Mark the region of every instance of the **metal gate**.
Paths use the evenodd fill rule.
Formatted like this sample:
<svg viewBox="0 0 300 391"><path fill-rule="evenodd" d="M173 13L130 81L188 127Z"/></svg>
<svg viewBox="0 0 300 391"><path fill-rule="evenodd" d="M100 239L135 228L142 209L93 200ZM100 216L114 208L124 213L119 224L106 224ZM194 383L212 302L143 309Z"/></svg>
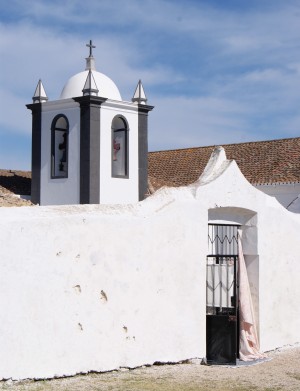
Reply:
<svg viewBox="0 0 300 391"><path fill-rule="evenodd" d="M206 286L206 346L207 362L210 364L235 364L238 357L239 346L238 339L239 334L238 309L238 286L237 282L238 254L238 225L218 224L208 224L208 250L206 273L207 271Z"/></svg>

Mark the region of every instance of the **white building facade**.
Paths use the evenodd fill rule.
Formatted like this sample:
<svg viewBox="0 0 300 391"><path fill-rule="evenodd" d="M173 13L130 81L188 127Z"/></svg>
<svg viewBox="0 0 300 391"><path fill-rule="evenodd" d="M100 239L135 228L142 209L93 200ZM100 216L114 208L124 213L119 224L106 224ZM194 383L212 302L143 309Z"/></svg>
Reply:
<svg viewBox="0 0 300 391"><path fill-rule="evenodd" d="M154 108L145 104L147 100L140 80L131 102L123 101L117 87L113 81L95 69L95 62L92 52L92 44L90 41L90 55L86 60L86 70L71 77L64 87L59 100L48 101L42 82L38 83L32 104L26 106L32 111L32 187L31 196L32 202L42 205L105 203L133 203L144 199L147 189L148 120L148 112Z"/></svg>
<svg viewBox="0 0 300 391"><path fill-rule="evenodd" d="M212 331L207 325L212 298L208 294L207 265L209 253L208 224L238 226L242 233L241 238L261 352L299 342L300 316L298 302L300 291L299 279L300 267L300 244L299 240L300 216L285 209L273 198L254 188L243 176L235 162L226 160L224 151L220 148L213 156L200 179L189 187L163 188L142 202L132 205L86 205L9 208L0 208L0 234L3 241L0 278L1 322L0 379L48 378L92 371L107 371L125 367L135 367L156 362L176 362L196 357L201 358L208 356L208 336ZM222 318L225 300L215 295L214 304ZM231 311L236 304L230 287L226 309ZM237 317L229 313L228 320L238 334L239 325ZM235 254L226 253L229 280ZM218 272L225 265L223 260L214 264Z"/></svg>

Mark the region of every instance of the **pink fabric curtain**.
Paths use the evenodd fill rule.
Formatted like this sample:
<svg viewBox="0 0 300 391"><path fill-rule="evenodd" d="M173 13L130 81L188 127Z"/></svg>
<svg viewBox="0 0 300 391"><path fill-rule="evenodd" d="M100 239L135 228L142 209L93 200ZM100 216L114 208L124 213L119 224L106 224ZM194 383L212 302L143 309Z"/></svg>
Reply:
<svg viewBox="0 0 300 391"><path fill-rule="evenodd" d="M239 350L240 360L245 361L250 361L264 358L267 357L259 352L259 343L258 339L257 334L252 301L247 271L243 254L241 240L241 232L239 229L239 296L240 336L240 346Z"/></svg>

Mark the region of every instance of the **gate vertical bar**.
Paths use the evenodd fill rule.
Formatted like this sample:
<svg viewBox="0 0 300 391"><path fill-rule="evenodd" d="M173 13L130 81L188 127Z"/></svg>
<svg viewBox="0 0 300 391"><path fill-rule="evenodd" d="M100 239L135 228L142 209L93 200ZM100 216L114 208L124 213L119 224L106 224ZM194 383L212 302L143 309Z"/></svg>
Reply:
<svg viewBox="0 0 300 391"><path fill-rule="evenodd" d="M235 364L238 356L238 284L237 275L238 269L237 265L238 253L238 225L230 224L209 224L208 231L208 244L209 252L207 256L207 317L207 359L208 363L221 364Z"/></svg>

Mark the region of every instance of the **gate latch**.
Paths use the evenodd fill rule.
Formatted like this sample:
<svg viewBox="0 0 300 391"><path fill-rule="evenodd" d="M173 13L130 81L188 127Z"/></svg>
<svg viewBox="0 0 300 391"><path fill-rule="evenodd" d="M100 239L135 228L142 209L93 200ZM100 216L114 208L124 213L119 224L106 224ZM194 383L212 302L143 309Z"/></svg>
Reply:
<svg viewBox="0 0 300 391"><path fill-rule="evenodd" d="M236 322L237 320L237 316L233 315L229 315L229 319L227 319L231 322Z"/></svg>

